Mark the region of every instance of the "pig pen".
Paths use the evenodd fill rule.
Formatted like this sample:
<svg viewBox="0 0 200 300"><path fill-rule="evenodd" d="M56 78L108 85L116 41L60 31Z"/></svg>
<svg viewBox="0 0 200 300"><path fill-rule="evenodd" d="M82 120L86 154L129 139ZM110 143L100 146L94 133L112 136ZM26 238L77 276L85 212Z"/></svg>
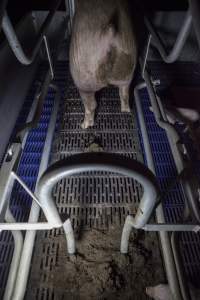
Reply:
<svg viewBox="0 0 200 300"><path fill-rule="evenodd" d="M179 284L183 283L181 292L186 292L184 278L188 281L189 285L198 287L198 279L200 266L199 253L199 233L184 232L178 233L178 247L174 244L174 253L171 252L166 241L166 233L161 231L158 236L155 232L131 229L128 254L120 254L120 243L122 230L126 216L136 212L144 189L134 180L111 173L99 172L88 172L66 178L57 184L53 191L53 198L63 223L69 216L74 228L76 244L76 254L68 255L66 240L62 229L44 230L43 225L50 229L41 211L39 220L33 219L36 207L25 187L15 182L10 199L10 207L12 214L18 222L25 222L29 219L29 223L15 223L16 228L12 232L4 231L1 235L1 281L0 298L7 299L27 299L47 300L62 299L148 299L145 293L145 287L169 282L176 293L175 299L179 299ZM80 126L83 116L83 105L71 78L67 60L61 60L56 63L54 80L48 91L37 128L30 130L23 141L23 149L16 173L33 192L40 177L47 167L64 158L80 153L96 152L101 154L109 152L134 159L145 164L155 172L162 194L162 202L166 221L167 231L179 225L181 230L188 230L187 224L180 223L183 214L185 199L183 188L177 176L176 161L170 146L172 140L158 124L151 107L150 94L143 81L135 79L140 85L135 85L130 97L131 113L121 113L118 91L115 87L109 87L97 93L98 106L94 127L84 130ZM179 63L175 66L167 66L157 62L149 63L153 76L156 92L160 95L163 88L171 84L170 80L178 85L199 86L199 65ZM16 125L16 129L33 115L32 110L37 107L38 93L38 80L42 80L48 69L47 65L42 65L39 69ZM195 154L186 133L177 124L177 129L180 133L182 140L199 168L199 159L195 160ZM147 225L154 229L155 221L163 223L159 218L158 205L154 215ZM37 231L35 243L33 230L27 230L24 236L19 231L38 225L44 231ZM180 272L180 266L184 267L177 283L174 271L173 255L176 259L176 269ZM13 160L9 152L2 164L2 172ZM8 227L13 228L10 223L16 221L8 215ZM172 245L177 236L173 233L169 234ZM149 137L144 139L145 127ZM147 151L147 141L149 141L150 151ZM193 225L189 224L189 231L193 230ZM20 244L24 237L24 247ZM19 144L12 143L12 148Z"/></svg>
<svg viewBox="0 0 200 300"><path fill-rule="evenodd" d="M73 223L77 245L76 255L71 255L67 253L65 237L62 230L55 229L50 231L44 231L37 234L34 254L26 299L121 299L147 299L145 292L146 286L155 285L166 281L163 268L157 233L133 230L129 246L128 255L120 254L120 242L124 222L127 214L135 212L141 197L142 189L138 183L130 178L111 173L91 172L86 174L80 174L62 180L57 185L53 193L59 212L64 215L69 215ZM50 164L74 154L86 152L104 152L117 153L143 162L143 155L139 137L139 130L134 107L132 113L120 113L120 102L117 88L109 87L97 93L98 107L94 126L86 130L81 129L80 125L84 115L83 105L77 90L71 78L68 65L63 67L61 61L57 70L57 80L62 80L62 84L65 88L64 98L59 119L59 123L52 147Z"/></svg>
<svg viewBox="0 0 200 300"><path fill-rule="evenodd" d="M76 244L76 254L68 255L66 240L62 229L56 229L37 231L32 257L27 255L31 240L26 237L33 231L26 232L22 255L17 254L12 234L18 247L20 235L4 231L1 236L2 261L1 266L2 285L0 291L2 299L20 299L24 293L26 299L44 300L65 299L149 299L144 292L146 287L174 281L173 272L170 278L166 273L166 254L168 266L173 267L169 263L172 256L161 249L164 237L161 233L162 244L157 233L132 229L127 254L120 254L120 243L122 230L126 216L130 213L134 214L140 201L143 190L139 183L127 177L123 177L112 173L91 172L79 174L64 179L56 185L53 191L54 199L63 223L69 215L74 228ZM25 141L22 155L16 172L31 190L35 189L36 181L45 170L49 161L50 165L59 160L79 153L100 152L109 152L135 159L148 165L149 157L146 151L143 137L144 129L141 125L141 115L144 118L155 165L155 170L162 193L164 213L167 222L172 223L180 222L183 211L185 198L182 187L178 180L175 163L166 132L157 125L151 106L148 92L144 83L135 86L135 93L130 97L131 113L121 113L118 91L115 87L109 87L97 93L98 107L94 127L84 130L80 126L83 116L83 105L71 78L67 60L56 62L54 85L48 91L37 128L30 130ZM199 67L193 64L178 63L176 68L152 62L150 66L155 80L160 79L161 84L156 88L158 93L172 81L180 85L184 78L184 86L198 86L199 78ZM185 276L190 283L198 287L199 261L199 233L179 233L179 249ZM19 183L15 183L11 196L10 205L12 213L18 221L25 222L29 216L31 198ZM28 95L16 126L23 124L31 106L36 108L37 98L37 81L43 77L47 70L47 65L41 65ZM19 262L15 286L11 281L13 273L13 260ZM185 143L192 150L191 143L186 134L179 128ZM62 93L61 102L58 101L58 89L55 89L55 83ZM42 211L38 222L45 221ZM4 298L11 293L15 293L13 298ZM10 161L4 160L2 167ZM141 107L137 106L140 98ZM155 222L153 217L149 223ZM138 108L144 111L140 114ZM199 165L198 159L196 165L197 169ZM182 70L178 74L175 70Z"/></svg>

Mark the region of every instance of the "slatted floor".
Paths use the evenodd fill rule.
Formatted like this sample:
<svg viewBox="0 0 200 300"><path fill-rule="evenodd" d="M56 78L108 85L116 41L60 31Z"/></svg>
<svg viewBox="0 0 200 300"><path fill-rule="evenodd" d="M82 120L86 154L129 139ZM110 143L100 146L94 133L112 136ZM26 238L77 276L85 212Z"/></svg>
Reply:
<svg viewBox="0 0 200 300"><path fill-rule="evenodd" d="M55 138L52 154L52 162L74 153L86 151L88 147L93 141L97 141L105 151L118 153L142 160L142 156L138 136L138 131L135 119L130 115L123 116L120 112L118 95L116 90L106 89L98 95L99 107L96 126L83 134L80 128L80 123L83 116L83 108L76 90L66 69L66 62L62 62L57 65L56 82L65 93L69 101L64 101L62 111L66 112L59 134ZM124 182L118 177L112 176L106 180L104 176L94 176L86 182L86 177L81 176L82 183L87 189L81 189L75 177L57 187L54 192L61 212L65 213L67 211L73 216L74 226L79 226L82 221L80 217L85 220L85 226L108 226L110 222L123 222L125 214L133 207L130 199L137 204L138 197L141 192L140 187L126 178L126 189L124 189ZM166 188L169 182L175 175L175 168L164 132L155 125L155 119L149 109L149 97L145 91L142 96L145 113L156 166L157 174L162 189ZM161 79L161 89L171 84L195 86L199 85L200 75L200 66L196 64L185 63L172 66L167 66L158 63L150 65L155 79ZM39 147L38 141L42 141L44 137L39 134L40 130L46 128L50 111L48 107L52 106L51 98L48 98L42 121L45 125L41 125L38 133L33 131L28 142L22 164L24 172L24 179L33 189L36 179L38 166L42 149L42 143ZM182 239L182 254L188 278L198 285L200 270L199 265L200 241L199 235L184 233ZM1 236L0 246L1 251L0 270L0 298L2 298L8 272L9 264L12 256L13 244L12 237L5 231ZM179 186L175 186L165 201L165 215L168 220L178 220L181 215L183 204L183 195ZM41 249L42 257L40 265L42 269L51 272L58 260L59 246L53 242ZM23 195L25 204L23 207L17 203L20 193L20 189L16 187L12 211L19 220L27 217L30 203L28 196ZM91 200L90 193L95 179L97 188L95 192L96 197L92 199L96 205L96 210L81 211L80 207L71 205L75 198L78 204L85 194L83 201L88 204ZM44 282L43 287L37 289L34 299L42 300L57 299L53 289ZM60 230L44 232L43 239L59 237ZM62 199L66 199L65 188L66 184L71 187L75 186L76 193L69 189L68 204L63 206ZM104 212L97 213L99 194L103 195L101 204L105 203ZM102 183L110 189L113 185L112 196L108 198L109 191L103 192ZM120 196L124 193L125 201L120 204ZM118 204L113 208L109 207L110 203ZM112 115L112 120L108 119L108 114ZM127 120L131 126L127 128ZM196 164L199 170L199 160ZM131 185L135 186L134 192ZM26 114L22 113L23 119ZM117 216L113 220L112 216ZM105 130L107 125L108 131Z"/></svg>
<svg viewBox="0 0 200 300"><path fill-rule="evenodd" d="M65 96L62 109L63 113L60 118L61 122L53 143L51 157L51 163L73 154L87 152L93 142L98 145L100 151L115 153L142 161L144 161L139 139L139 131L136 119L133 113L121 113L118 89L109 87L97 93L98 108L95 120L95 126L86 130L82 130L80 126L84 116L82 102L70 76L69 72L60 64L57 70L57 80L62 86L62 78L66 83L65 92ZM55 187L53 194L60 213L64 215L70 215L75 231L84 230L89 230L93 228L100 230L106 230L111 226L123 226L126 215L130 213L135 213L142 194L142 188L137 182L129 178L115 174L102 172L89 172L61 180ZM52 289L52 283L49 277L52 271L52 276L56 276L52 269L57 264L56 261L60 263L59 254L61 250L63 241L62 230L52 230L48 232L42 232L38 234L36 244L32 271L29 283L29 288L27 294L27 299L48 300L51 299L62 299L55 287ZM37 282L35 274L40 274ZM63 78L61 74L66 74L67 78ZM65 293L66 287L63 287L63 296ZM159 243L154 235L155 243ZM142 299L146 299L144 294Z"/></svg>

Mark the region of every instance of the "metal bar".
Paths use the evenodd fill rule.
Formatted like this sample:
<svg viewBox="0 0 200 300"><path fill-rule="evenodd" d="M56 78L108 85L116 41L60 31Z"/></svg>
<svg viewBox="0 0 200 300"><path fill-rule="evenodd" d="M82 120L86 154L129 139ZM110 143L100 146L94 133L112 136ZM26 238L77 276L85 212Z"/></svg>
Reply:
<svg viewBox="0 0 200 300"><path fill-rule="evenodd" d="M1 0L0 5L0 34L1 32L2 22L4 14L7 4L8 0Z"/></svg>
<svg viewBox="0 0 200 300"><path fill-rule="evenodd" d="M16 139L18 140L18 139L22 140L23 136L25 135L28 130L36 127L39 121L41 114L45 98L48 91L49 86L50 86L55 89L55 85L52 85L51 83L52 77L51 70L49 69L46 74L45 79L43 83L41 88L41 92L39 96L38 103L33 119L29 122L20 127L16 135ZM63 27L61 30L61 32L58 43L58 50L61 42L59 41L63 40L63 38L65 34L66 29L66 25L64 21L63 22ZM55 56L56 58L57 50L53 58L53 60ZM56 90L58 93L57 87Z"/></svg>
<svg viewBox="0 0 200 300"><path fill-rule="evenodd" d="M172 232L171 237L171 243L174 257L176 266L177 274L179 279L180 289L181 287L182 296L184 300L192 300L189 291L190 289L188 285L188 280L184 270L182 258L180 254L180 250L179 239L180 232Z"/></svg>
<svg viewBox="0 0 200 300"><path fill-rule="evenodd" d="M40 201L38 199L34 194L22 180L16 173L12 171L11 174L15 179L16 180L17 180L24 189L31 197L37 204L41 207Z"/></svg>
<svg viewBox="0 0 200 300"><path fill-rule="evenodd" d="M154 41L154 43L162 58L166 63L171 63L175 62L178 58L185 43L189 35L191 27L192 19L191 13L188 11L184 20L183 24L175 42L175 43L171 51L168 54L163 44L152 23L147 17L148 16L144 16L144 21L146 25L147 28L151 34ZM192 3L193 0L191 0Z"/></svg>
<svg viewBox="0 0 200 300"><path fill-rule="evenodd" d="M14 143L16 144L12 144L12 146L8 151L3 162L2 166L0 170L0 179L1 177L0 184L0 222L4 221L4 220L8 205L8 201L7 201L10 197L11 191L12 193L12 188L14 183L14 179L11 175L12 170L16 167L17 162L19 159L21 152L21 145L18 143Z"/></svg>
<svg viewBox="0 0 200 300"><path fill-rule="evenodd" d="M162 250L165 267L167 278L174 300L178 300L182 299L180 291L178 279L175 264L173 257L173 254L170 242L168 232L159 232L160 239ZM155 175L155 167L151 148L150 144L147 130L145 122L144 115L139 94L139 90L146 87L146 83L142 83L135 87L134 92L135 102L141 130L144 145L145 155L146 153L147 165ZM162 204L160 204L156 210L156 218L158 223L162 223L166 221L165 220Z"/></svg>
<svg viewBox="0 0 200 300"><path fill-rule="evenodd" d="M17 135L16 133L16 138L22 140L22 138L28 130L32 129L36 127L40 119L45 98L48 92L49 87L51 80L51 73L50 69L49 69L46 74L45 79L42 85L41 90L38 101L38 104L32 121L29 122L22 125L18 130Z"/></svg>
<svg viewBox="0 0 200 300"><path fill-rule="evenodd" d="M200 49L200 5L199 0L189 0L189 10L192 16L192 21L194 28L198 44L198 45Z"/></svg>
<svg viewBox="0 0 200 300"><path fill-rule="evenodd" d="M40 84L37 85L39 86L37 86L34 98L33 103L27 118L26 121L26 123L30 123L33 119L36 112L36 111L38 104L40 92L39 93L40 89ZM24 131L23 134L21 132L20 137L22 141L22 149L24 149L28 135L28 131ZM17 131L18 133L18 130Z"/></svg>
<svg viewBox="0 0 200 300"><path fill-rule="evenodd" d="M13 230L11 231L20 230L49 230L55 228L59 228L63 226L62 222L57 222L59 223L53 222L42 222L32 223L28 222L18 223L19 222L13 223L9 223L9 222L7 223L0 223L0 230Z"/></svg>
<svg viewBox="0 0 200 300"><path fill-rule="evenodd" d="M53 81L54 76L54 72L53 67L52 60L48 44L47 38L44 34L44 38L43 36L44 40L45 46L47 54L49 65L51 74L51 78Z"/></svg>
<svg viewBox="0 0 200 300"><path fill-rule="evenodd" d="M74 0L65 0L65 4L66 10L69 10L70 20L70 31L72 31L73 18L75 13L75 5Z"/></svg>
<svg viewBox="0 0 200 300"><path fill-rule="evenodd" d="M42 205L45 215L50 212L45 211L46 203L53 201L52 196L52 189L56 183L60 180L65 177L70 176L84 172L91 171L104 171L116 173L133 178L142 184L144 190L143 195L141 200L135 217L132 225L136 228L142 228L146 224L149 219L155 205L159 192L157 181L155 177L149 169L141 163L137 161L132 159L124 158L116 154L103 153L102 157L100 154L92 153L83 153L81 154L77 154L56 163L51 166L45 173L41 178L38 184L38 197Z"/></svg>
<svg viewBox="0 0 200 300"><path fill-rule="evenodd" d="M5 35L12 50L16 57L22 64L26 65L30 65L34 60L40 48L43 38L47 31L58 8L60 6L61 0L56 0L58 1L54 1L54 4L48 15L45 20L38 34L37 40L35 46L32 51L31 55L26 55L15 33L15 31L8 16L6 12L5 13L3 17L2 26Z"/></svg>
<svg viewBox="0 0 200 300"><path fill-rule="evenodd" d="M19 265L19 267L12 300L16 300L23 299L26 289L30 267L33 250L36 232L35 230L31 230L26 232L22 253ZM54 103L54 107L49 124L43 152L40 165L38 177L39 178L46 169L48 165L49 156L56 122L56 119L59 107L59 94L57 91ZM34 223L38 221L40 211L40 207L33 201L31 208L29 218L29 223ZM37 186L39 179L38 178L36 185L36 196L37 194Z"/></svg>
<svg viewBox="0 0 200 300"><path fill-rule="evenodd" d="M200 231L200 225L198 224L178 224L176 223L172 224L167 223L165 224L146 224L142 229L146 231L158 231L175 232L192 231L196 232Z"/></svg>
<svg viewBox="0 0 200 300"><path fill-rule="evenodd" d="M12 259L9 273L5 290L3 300L8 300L12 299L12 294L14 286L16 280L16 276L19 264L23 242L23 237L21 232L15 229L12 232L12 233L14 240L14 250ZM12 215L11 211L8 209L6 213L5 220L8 222L16 223L16 221Z"/></svg>

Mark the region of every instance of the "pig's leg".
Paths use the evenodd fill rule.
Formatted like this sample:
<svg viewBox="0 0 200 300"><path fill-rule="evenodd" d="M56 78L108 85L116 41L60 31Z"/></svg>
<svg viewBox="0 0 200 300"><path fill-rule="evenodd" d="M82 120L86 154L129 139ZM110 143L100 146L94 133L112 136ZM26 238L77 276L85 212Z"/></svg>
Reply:
<svg viewBox="0 0 200 300"><path fill-rule="evenodd" d="M125 85L123 86L119 86L119 92L121 104L121 112L130 112L129 99L129 85Z"/></svg>
<svg viewBox="0 0 200 300"><path fill-rule="evenodd" d="M85 114L83 123L81 125L82 129L85 129L89 127L94 125L94 121L95 111L97 104L95 98L95 93L93 92L86 92L80 91L80 95L83 101L85 110Z"/></svg>

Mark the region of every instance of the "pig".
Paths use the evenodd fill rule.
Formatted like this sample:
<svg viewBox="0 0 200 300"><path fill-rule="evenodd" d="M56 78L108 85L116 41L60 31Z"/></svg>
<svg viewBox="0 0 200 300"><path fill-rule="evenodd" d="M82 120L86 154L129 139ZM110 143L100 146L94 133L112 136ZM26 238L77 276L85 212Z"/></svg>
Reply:
<svg viewBox="0 0 200 300"><path fill-rule="evenodd" d="M113 85L118 87L119 91L121 106L121 111L125 113L130 112L129 101L129 87L133 77L137 59L137 43L135 34L133 29L128 0L76 0L76 12L74 17L70 47L70 66L71 74L75 84L78 89L84 104L85 112L84 120L81 126L84 129L94 125L95 110L97 106L95 98L95 92L109 85Z"/></svg>

